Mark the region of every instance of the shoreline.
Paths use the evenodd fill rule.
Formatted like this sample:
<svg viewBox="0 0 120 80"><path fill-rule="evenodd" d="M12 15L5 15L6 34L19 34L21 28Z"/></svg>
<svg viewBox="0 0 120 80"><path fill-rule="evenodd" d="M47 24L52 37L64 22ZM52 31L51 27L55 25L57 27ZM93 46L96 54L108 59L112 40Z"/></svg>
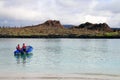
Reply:
<svg viewBox="0 0 120 80"><path fill-rule="evenodd" d="M7 35L3 36L0 36L0 38L43 38L47 39L52 38L52 39L57 38L64 38L77 39L120 39L120 36L94 36L82 35L78 36L66 35L67 36L61 35L43 35L37 36L39 35L29 36L23 36L25 35L21 36L14 36Z"/></svg>
<svg viewBox="0 0 120 80"><path fill-rule="evenodd" d="M19 80L17 79L22 80L120 80L120 75L110 75L104 74L106 75L102 74L104 75L100 74L47 74L33 73L23 73L25 74L21 73L10 73L4 74L6 73L0 73L0 80L6 79L4 80L8 79L6 80Z"/></svg>

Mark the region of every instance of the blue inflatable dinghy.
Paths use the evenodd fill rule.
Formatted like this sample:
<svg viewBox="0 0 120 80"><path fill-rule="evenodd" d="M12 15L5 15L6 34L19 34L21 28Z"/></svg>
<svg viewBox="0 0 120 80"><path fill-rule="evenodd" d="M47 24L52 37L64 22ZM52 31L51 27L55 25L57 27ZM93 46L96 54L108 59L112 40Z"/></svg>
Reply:
<svg viewBox="0 0 120 80"><path fill-rule="evenodd" d="M25 53L29 54L32 53L33 47L31 46L26 46L26 51L23 51L23 49L14 51L14 53L15 55Z"/></svg>

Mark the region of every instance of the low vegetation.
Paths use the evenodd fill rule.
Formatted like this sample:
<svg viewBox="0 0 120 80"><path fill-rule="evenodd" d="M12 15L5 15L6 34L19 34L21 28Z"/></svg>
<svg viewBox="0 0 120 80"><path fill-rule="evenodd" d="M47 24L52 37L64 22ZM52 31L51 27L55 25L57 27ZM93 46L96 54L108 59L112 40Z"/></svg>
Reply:
<svg viewBox="0 0 120 80"><path fill-rule="evenodd" d="M54 20L49 20L45 22L45 23L32 26L20 27L22 28L18 27L0 27L0 37L5 38L3 37L7 37L14 38L12 37L19 38L17 37L24 38L51 38L120 38L120 31L118 30L114 31L105 23L101 24L97 24L87 23L89 22L80 25L78 26L74 26L71 28L64 28L64 26L62 26L60 22L55 20L53 21Z"/></svg>
<svg viewBox="0 0 120 80"><path fill-rule="evenodd" d="M120 32L118 31L114 32L110 32L100 31L95 30L79 29L73 29L59 28L55 28L47 27L49 28L44 27L46 28L40 27L28 27L26 28L0 28L0 37L32 37L30 38L37 37L43 37L47 38L48 37L52 38L56 37L54 38L61 37L76 38L83 37L83 38L87 37L85 38L89 37L87 38L92 37L90 38L95 37L97 38L102 37L120 37Z"/></svg>

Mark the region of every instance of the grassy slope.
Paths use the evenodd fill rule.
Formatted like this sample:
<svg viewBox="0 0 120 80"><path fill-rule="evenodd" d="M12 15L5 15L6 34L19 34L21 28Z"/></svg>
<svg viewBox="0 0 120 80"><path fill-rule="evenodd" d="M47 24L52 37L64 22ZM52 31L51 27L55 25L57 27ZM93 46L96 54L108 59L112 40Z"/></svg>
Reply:
<svg viewBox="0 0 120 80"><path fill-rule="evenodd" d="M110 32L96 31L91 30L77 29L70 29L60 28L56 28L46 27L48 28L44 27L28 27L26 28L0 28L0 37L6 37L4 36L10 37L8 36L15 37L19 37L19 36L23 37L21 36L26 37L39 37L44 36L48 37L50 36L57 37L55 36L62 37L72 37L70 38L75 37L81 37L79 36L84 37L118 37L120 36L120 32L118 31L114 32Z"/></svg>

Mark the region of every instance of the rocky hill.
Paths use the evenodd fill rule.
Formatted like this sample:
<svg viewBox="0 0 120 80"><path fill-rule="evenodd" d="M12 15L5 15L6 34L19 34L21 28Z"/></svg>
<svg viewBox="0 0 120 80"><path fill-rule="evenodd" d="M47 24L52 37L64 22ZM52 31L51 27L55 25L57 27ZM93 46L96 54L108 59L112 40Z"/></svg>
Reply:
<svg viewBox="0 0 120 80"><path fill-rule="evenodd" d="M109 24L103 23L98 24L94 24L87 22L78 26L72 27L74 28L85 29L94 30L103 31L107 31L108 32L113 30L107 25Z"/></svg>
<svg viewBox="0 0 120 80"><path fill-rule="evenodd" d="M51 28L49 27L54 28L63 28L65 27L61 25L60 21L54 20L49 20L41 24L30 26L26 26L27 28L30 27L43 27L46 28L44 27L49 28L47 27Z"/></svg>
<svg viewBox="0 0 120 80"><path fill-rule="evenodd" d="M118 37L120 38L120 31L117 30L113 31L112 30L106 23L94 24L87 22L78 26L75 26L71 28L66 28L62 25L61 25L60 21L54 20L49 20L41 24L31 26L19 27L0 27L0 36L1 38L6 37L11 37L11 38L15 37L20 38L18 37L24 38L28 37L29 38L109 38L109 37L113 38Z"/></svg>

